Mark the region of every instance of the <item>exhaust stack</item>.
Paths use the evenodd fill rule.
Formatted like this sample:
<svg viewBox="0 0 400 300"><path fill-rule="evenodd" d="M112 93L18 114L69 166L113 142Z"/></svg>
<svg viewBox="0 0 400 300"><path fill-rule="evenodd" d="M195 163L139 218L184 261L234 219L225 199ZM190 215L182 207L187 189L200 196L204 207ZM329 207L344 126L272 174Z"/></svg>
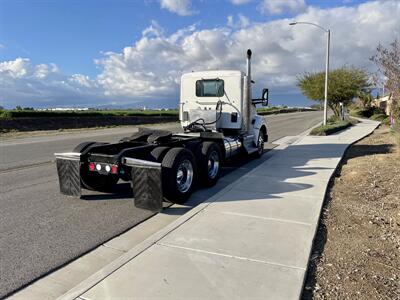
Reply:
<svg viewBox="0 0 400 300"><path fill-rule="evenodd" d="M252 95L251 90L251 58L252 52L249 48L247 51L247 73L244 80L244 87L243 94L244 92L243 111L243 120L244 130L245 132L249 132L250 127L251 103Z"/></svg>

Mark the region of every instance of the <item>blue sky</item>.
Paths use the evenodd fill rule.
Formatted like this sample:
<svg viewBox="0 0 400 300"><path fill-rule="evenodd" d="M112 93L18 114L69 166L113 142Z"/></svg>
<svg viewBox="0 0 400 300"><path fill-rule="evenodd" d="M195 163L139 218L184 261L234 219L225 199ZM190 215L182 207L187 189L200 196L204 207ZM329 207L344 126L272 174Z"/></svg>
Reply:
<svg viewBox="0 0 400 300"><path fill-rule="evenodd" d="M351 63L371 70L368 59L378 42L387 43L399 35L400 24L398 20L400 9L399 1L313 0L222 0L205 1L176 0L112 1L108 0L66 1L46 0L36 1L0 0L0 99L2 106L11 107L18 105L39 107L58 106L111 106L132 107L144 105L173 107L177 105L179 78L182 72L204 69L241 68L246 47L254 47L255 78L269 86L274 104L300 105L312 104L299 93L294 82L300 72L322 70L324 53L324 34L312 28L289 27L285 25L292 19L317 22L332 29L332 67ZM342 35L350 28L361 33L355 38L353 33ZM354 18L364 22L353 22ZM261 88L261 83L255 87Z"/></svg>

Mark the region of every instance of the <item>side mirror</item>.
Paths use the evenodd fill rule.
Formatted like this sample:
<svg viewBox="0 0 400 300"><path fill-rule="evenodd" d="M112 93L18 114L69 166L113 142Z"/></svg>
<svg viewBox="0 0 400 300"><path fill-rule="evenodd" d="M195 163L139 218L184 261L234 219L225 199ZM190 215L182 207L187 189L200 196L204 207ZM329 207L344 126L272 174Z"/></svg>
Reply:
<svg viewBox="0 0 400 300"><path fill-rule="evenodd" d="M269 89L268 88L264 88L262 92L262 106L267 106L268 104L269 93Z"/></svg>
<svg viewBox="0 0 400 300"><path fill-rule="evenodd" d="M268 104L268 100L269 90L266 88L265 87L262 91L262 97L258 99L252 99L252 103L253 105L260 104L263 106L267 106Z"/></svg>

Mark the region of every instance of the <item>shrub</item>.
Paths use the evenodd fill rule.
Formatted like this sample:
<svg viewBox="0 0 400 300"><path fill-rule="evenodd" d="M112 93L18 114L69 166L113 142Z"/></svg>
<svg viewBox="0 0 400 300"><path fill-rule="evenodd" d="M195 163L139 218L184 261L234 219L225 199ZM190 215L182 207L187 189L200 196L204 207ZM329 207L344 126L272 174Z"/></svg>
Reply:
<svg viewBox="0 0 400 300"><path fill-rule="evenodd" d="M9 110L5 112L4 110L5 114L0 114L0 118L17 118L58 117L90 117L123 116L174 116L178 115L178 110L168 110L164 111L152 110L141 111L137 110L103 110L75 111L43 111L21 110Z"/></svg>
<svg viewBox="0 0 400 300"><path fill-rule="evenodd" d="M380 114L375 114L370 117L370 119L377 121L382 121L388 117L384 114L382 114L378 113Z"/></svg>
<svg viewBox="0 0 400 300"><path fill-rule="evenodd" d="M389 126L390 124L390 117L386 117L386 118L382 120L382 124L385 125Z"/></svg>
<svg viewBox="0 0 400 300"><path fill-rule="evenodd" d="M10 111L5 110L1 110L0 113L0 118L7 119L12 117L11 113L10 112Z"/></svg>
<svg viewBox="0 0 400 300"><path fill-rule="evenodd" d="M330 116L327 120L327 124L331 124L336 123L342 121L341 118L341 117L334 115Z"/></svg>
<svg viewBox="0 0 400 300"><path fill-rule="evenodd" d="M323 110L323 106L320 104L314 104L310 106L312 109L317 110Z"/></svg>
<svg viewBox="0 0 400 300"><path fill-rule="evenodd" d="M353 124L349 121L345 120L346 121L341 121L333 123L329 123L326 125L322 125L315 128L310 132L310 135L324 136L327 135L332 134L339 131L343 130L351 126Z"/></svg>
<svg viewBox="0 0 400 300"><path fill-rule="evenodd" d="M362 118L369 118L374 115L382 114L385 115L385 113L382 109L374 107L370 107L368 108L358 108L351 111L350 112L350 116Z"/></svg>
<svg viewBox="0 0 400 300"><path fill-rule="evenodd" d="M350 116L357 117L361 118L364 117L365 113L365 109L361 108L358 108L351 110L349 114Z"/></svg>
<svg viewBox="0 0 400 300"><path fill-rule="evenodd" d="M385 119L382 120L382 124L389 126L390 124L390 117L386 116L385 115Z"/></svg>

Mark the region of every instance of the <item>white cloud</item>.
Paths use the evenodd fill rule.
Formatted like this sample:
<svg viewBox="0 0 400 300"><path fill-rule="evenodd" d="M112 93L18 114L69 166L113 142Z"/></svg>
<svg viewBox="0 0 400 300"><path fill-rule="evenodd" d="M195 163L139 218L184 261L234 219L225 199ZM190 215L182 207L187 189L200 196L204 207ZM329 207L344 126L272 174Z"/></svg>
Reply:
<svg viewBox="0 0 400 300"><path fill-rule="evenodd" d="M263 0L260 5L259 9L262 13L274 15L280 15L286 13L296 14L301 12L305 10L306 9L306 5L304 0Z"/></svg>
<svg viewBox="0 0 400 300"><path fill-rule="evenodd" d="M196 12L192 9L192 5L191 0L160 0L160 4L162 8L167 10L173 13L175 13L181 16L188 16L193 14Z"/></svg>
<svg viewBox="0 0 400 300"><path fill-rule="evenodd" d="M324 69L325 43L325 34L317 29L309 26L300 26L290 27L288 19L252 24L245 28L230 28L236 24L233 17L227 20L230 27L203 30L185 29L171 36L150 38L145 35L131 47L126 47L122 53L109 53L97 63L104 68L98 79L110 95L122 95L131 98L176 95L178 91L179 76L184 72L203 69L244 68L244 54L247 48L253 48L254 57L254 70L256 81L267 83L271 87L282 91L297 90L295 84L297 75L302 72ZM331 67L349 64L365 67L372 66L368 59L374 53L376 45L380 42L389 42L400 29L396 16L400 13L400 3L396 1L370 2L356 7L342 7L325 10L318 8L312 8L295 18L300 21L311 20L332 29ZM179 40L174 36L179 35Z"/></svg>
<svg viewBox="0 0 400 300"><path fill-rule="evenodd" d="M227 18L227 25L228 27L237 28L244 28L249 26L250 24L250 22L248 18L241 14L238 14L238 19L239 20L235 21L233 16L231 15L230 14Z"/></svg>
<svg viewBox="0 0 400 300"><path fill-rule="evenodd" d="M253 0L230 0L231 3L235 5L241 5L246 4L252 1Z"/></svg>
<svg viewBox="0 0 400 300"><path fill-rule="evenodd" d="M97 87L97 84L87 76L80 74L74 74L68 79L70 83L76 84L81 87L89 88L93 87Z"/></svg>
<svg viewBox="0 0 400 300"><path fill-rule="evenodd" d="M163 99L170 99L171 107L177 105L180 75L185 72L208 69L245 69L245 53L248 47L253 50L253 74L257 91L265 86L269 87L272 95L278 93L287 95L299 92L296 86L296 76L305 71L319 71L324 69L325 47L325 33L318 29L307 25L288 26L290 19L283 19L261 23L251 23L246 27L236 25L240 19L232 18L230 26L199 30L195 25L183 28L169 35L156 23L152 23L143 33L141 38L132 45L124 48L121 52L109 52L95 62L100 68L99 76L92 78L82 75L65 76L53 65L34 65L27 59L19 58L13 61L0 63L0 98L15 99L33 99L37 101L69 101L73 99L96 99L93 105L106 104L118 100L120 104L147 101L149 106ZM346 64L372 69L373 65L369 60L379 42L387 44L400 35L400 28L398 18L400 14L400 2L396 1L367 2L358 6L326 9L311 7L294 18L299 21L312 21L331 29L331 67L336 68Z"/></svg>
<svg viewBox="0 0 400 300"><path fill-rule="evenodd" d="M6 74L11 77L14 78L20 78L24 76L27 72L27 70L26 69L29 63L29 59L17 58L17 59L13 61L9 61L1 62L0 65L0 71L2 74Z"/></svg>
<svg viewBox="0 0 400 300"><path fill-rule="evenodd" d="M34 67L33 76L36 78L40 79L48 77L51 74L56 74L59 72L58 67L54 64L40 64ZM29 64L29 61L26 62Z"/></svg>
<svg viewBox="0 0 400 300"><path fill-rule="evenodd" d="M164 29L159 25L157 21L153 20L151 21L151 25L142 31L142 35L144 36L151 37L162 37L164 34Z"/></svg>
<svg viewBox="0 0 400 300"><path fill-rule="evenodd" d="M27 58L18 58L11 61L0 62L0 100L2 105L12 107L18 105L41 106L47 104L53 105L57 103L65 104L73 104L79 106L89 104L92 99L101 99L102 95L102 89L97 83L86 76L80 74L76 74L69 77L62 74L55 64L43 64L35 65ZM88 102L81 102L88 99Z"/></svg>

